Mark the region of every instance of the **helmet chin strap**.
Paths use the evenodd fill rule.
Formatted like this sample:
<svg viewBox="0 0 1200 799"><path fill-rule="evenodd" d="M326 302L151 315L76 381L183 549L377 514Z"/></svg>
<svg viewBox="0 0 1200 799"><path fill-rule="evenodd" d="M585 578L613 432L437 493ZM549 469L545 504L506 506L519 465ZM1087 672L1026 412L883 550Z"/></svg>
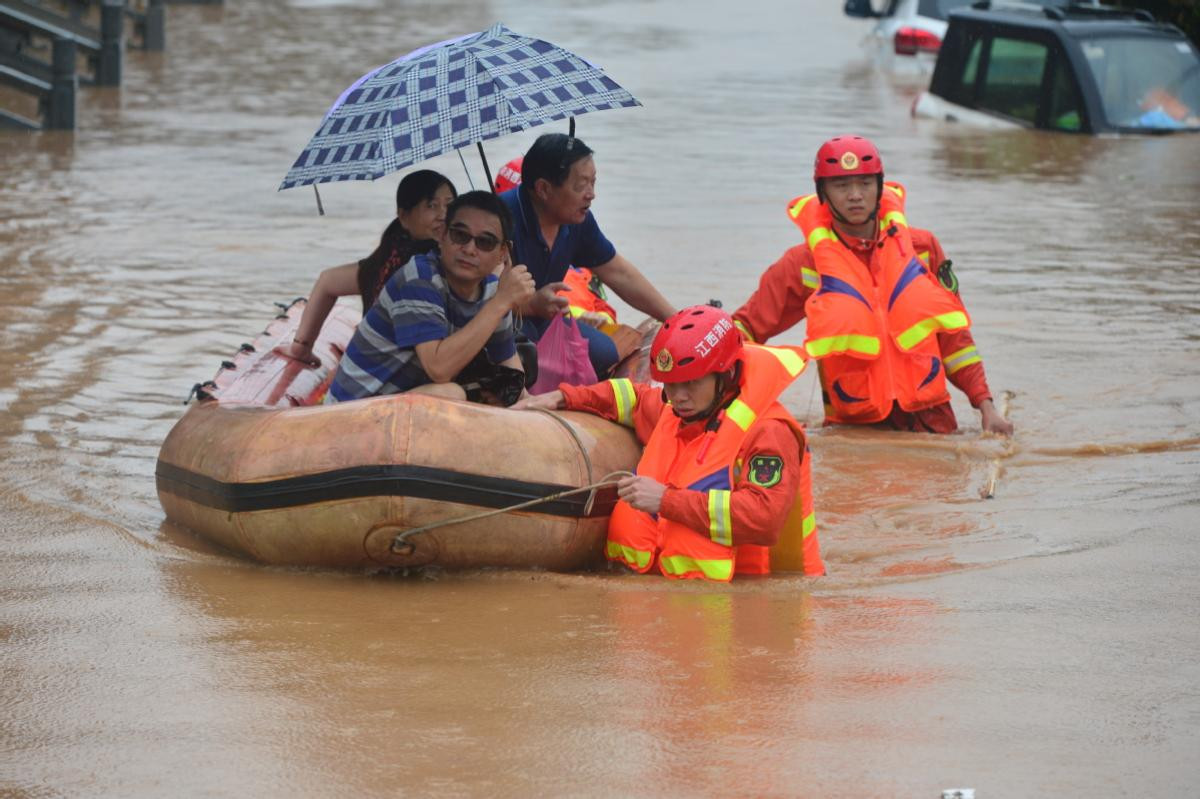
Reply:
<svg viewBox="0 0 1200 799"><path fill-rule="evenodd" d="M679 414L672 405L672 412L686 424L702 421L708 419L707 429L715 430L719 422L719 412L730 405L738 393L737 388L741 372L741 361L739 360L729 371L717 374L717 382L713 400L707 408L699 412L686 416Z"/></svg>

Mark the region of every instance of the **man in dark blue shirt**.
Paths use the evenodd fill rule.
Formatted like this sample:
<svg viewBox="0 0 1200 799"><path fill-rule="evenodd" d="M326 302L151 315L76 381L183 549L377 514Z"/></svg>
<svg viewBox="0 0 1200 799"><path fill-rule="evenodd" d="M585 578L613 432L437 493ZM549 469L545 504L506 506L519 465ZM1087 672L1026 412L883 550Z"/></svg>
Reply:
<svg viewBox="0 0 1200 799"><path fill-rule="evenodd" d="M600 230L589 208L595 196L596 169L591 150L581 140L564 134L544 134L538 138L523 157L521 185L500 195L514 217L513 263L524 265L534 279L537 292L521 310L525 318L524 333L535 341L540 337L555 314L564 311L568 300L555 294L567 285L562 282L569 266L586 267L630 306L662 321L676 310L630 261L624 258ZM593 326L579 326L589 343L589 354L598 376L604 376L616 361L616 350L611 339Z"/></svg>

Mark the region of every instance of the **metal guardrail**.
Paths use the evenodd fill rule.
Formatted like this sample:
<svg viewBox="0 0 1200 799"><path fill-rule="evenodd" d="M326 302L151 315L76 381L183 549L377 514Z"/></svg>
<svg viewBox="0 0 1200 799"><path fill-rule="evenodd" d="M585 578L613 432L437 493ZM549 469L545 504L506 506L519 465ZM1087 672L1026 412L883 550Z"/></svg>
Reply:
<svg viewBox="0 0 1200 799"><path fill-rule="evenodd" d="M0 82L27 92L38 97L42 118L40 123L15 113L0 109L0 123L31 130L46 129L70 130L75 128L76 100L79 80L76 68L78 42L71 38L61 37L53 40L52 61L41 77L0 62Z"/></svg>
<svg viewBox="0 0 1200 799"><path fill-rule="evenodd" d="M32 0L0 0L0 83L34 96L38 100L40 122L0 108L0 124L29 129L73 129L75 125L75 104L78 85L118 86L121 81L125 43L125 23L129 21L144 50L162 50L165 46L165 23L164 0L144 0L137 8L127 7L126 0L99 0L99 28L90 26L83 20L94 0L64 0L66 14ZM76 70L80 54L88 67L81 76Z"/></svg>

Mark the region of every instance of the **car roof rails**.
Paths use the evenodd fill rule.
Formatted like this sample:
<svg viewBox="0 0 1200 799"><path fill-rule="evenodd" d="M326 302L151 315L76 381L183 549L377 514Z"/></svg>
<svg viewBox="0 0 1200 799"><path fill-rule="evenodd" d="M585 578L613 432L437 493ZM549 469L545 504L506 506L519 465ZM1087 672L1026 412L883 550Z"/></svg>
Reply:
<svg viewBox="0 0 1200 799"><path fill-rule="evenodd" d="M1087 16L1101 18L1111 18L1115 17L1132 18L1148 22L1157 22L1156 18L1148 10L1102 5L1100 0L1063 0L1059 2L1051 0L977 0L970 7L979 10L1005 10L1041 12L1047 18L1057 21L1064 21L1070 16Z"/></svg>
<svg viewBox="0 0 1200 799"><path fill-rule="evenodd" d="M1044 10L1045 15L1049 18L1056 20L1065 20L1069 15L1099 18L1131 18L1152 23L1157 21L1152 13L1144 9L1137 9L1119 6L1109 6L1101 5L1097 2L1081 2L1077 0L1071 0L1064 6L1047 6Z"/></svg>
<svg viewBox="0 0 1200 799"><path fill-rule="evenodd" d="M1008 10L1029 11L1037 13L1062 10L1072 6L1101 7L1098 0L977 0L971 4L971 8L979 10Z"/></svg>

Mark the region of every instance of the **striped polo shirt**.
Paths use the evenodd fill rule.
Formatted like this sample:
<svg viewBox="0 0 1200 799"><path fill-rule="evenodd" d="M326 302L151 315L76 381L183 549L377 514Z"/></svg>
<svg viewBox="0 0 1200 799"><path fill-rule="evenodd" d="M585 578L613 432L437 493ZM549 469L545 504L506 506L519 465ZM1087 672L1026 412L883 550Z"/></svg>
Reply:
<svg viewBox="0 0 1200 799"><path fill-rule="evenodd" d="M415 345L445 338L467 325L497 290L498 280L493 274L485 278L480 298L472 302L458 297L443 279L436 251L415 256L391 276L374 304L361 321L341 360L325 401L344 401L401 392L432 382L421 366L415 352ZM502 320L483 348L491 363L498 364L516 354L511 311Z"/></svg>

